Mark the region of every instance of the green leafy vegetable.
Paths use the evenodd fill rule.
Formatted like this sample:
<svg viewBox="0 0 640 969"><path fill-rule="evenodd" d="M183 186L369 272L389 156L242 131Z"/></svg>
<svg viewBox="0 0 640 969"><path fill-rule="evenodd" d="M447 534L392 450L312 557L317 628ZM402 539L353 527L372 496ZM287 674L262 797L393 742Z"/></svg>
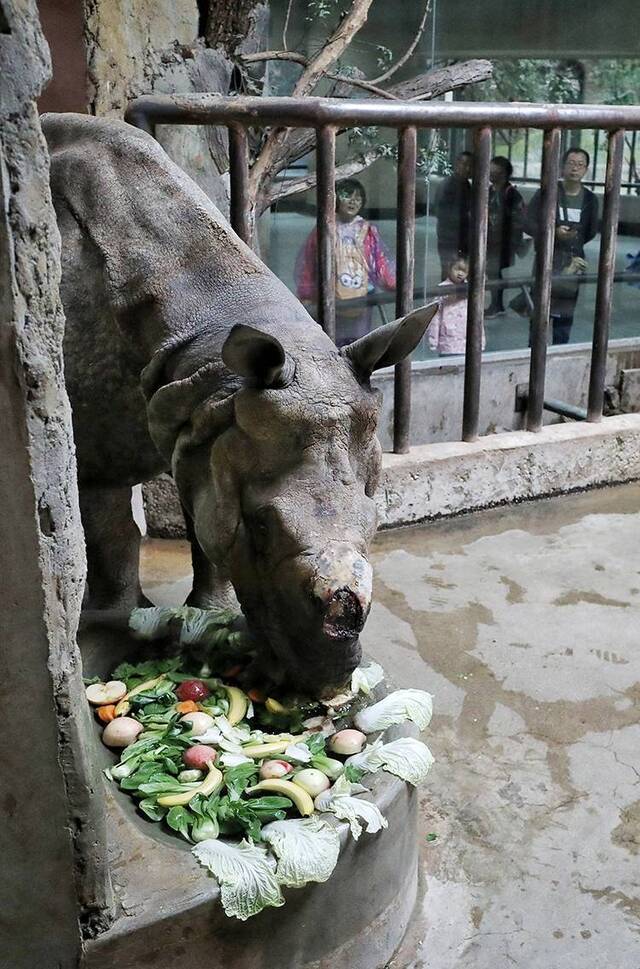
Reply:
<svg viewBox="0 0 640 969"><path fill-rule="evenodd" d="M192 850L197 860L216 877L220 885L222 905L227 916L235 917L243 921L256 914L266 907L280 907L285 903L275 875L275 863L264 848L251 844L243 840L239 845L233 845L217 840L209 840L195 846Z"/></svg>
<svg viewBox="0 0 640 969"><path fill-rule="evenodd" d="M358 712L354 718L355 726L366 734L385 729L391 726L410 720L417 724L420 730L424 730L429 724L432 714L432 696L424 691L411 689L396 691L388 695L377 703Z"/></svg>
<svg viewBox="0 0 640 969"><path fill-rule="evenodd" d="M180 834L187 841L191 840L189 832L190 824L192 817L185 807L179 806L174 806L168 812L166 816L166 821L170 828Z"/></svg>
<svg viewBox="0 0 640 969"><path fill-rule="evenodd" d="M302 887L309 882L326 882L333 871L339 857L340 840L336 829L316 815L305 819L297 819L272 822L263 828L262 835L263 839L271 848L278 859L276 878L280 884L292 887Z"/></svg>
<svg viewBox="0 0 640 969"><path fill-rule="evenodd" d="M349 758L347 762L347 769L354 768L374 773L382 768L406 781L416 786L424 781L434 761L433 756L426 745L414 738L406 737L385 744L379 739L373 744L368 746L361 752Z"/></svg>

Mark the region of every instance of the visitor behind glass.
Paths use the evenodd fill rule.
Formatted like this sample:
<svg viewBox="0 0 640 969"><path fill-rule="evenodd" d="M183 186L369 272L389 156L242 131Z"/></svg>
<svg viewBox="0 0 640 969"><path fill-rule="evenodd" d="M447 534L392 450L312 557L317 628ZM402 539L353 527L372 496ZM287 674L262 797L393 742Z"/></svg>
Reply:
<svg viewBox="0 0 640 969"><path fill-rule="evenodd" d="M443 290L443 294L439 299L439 308L427 331L430 348L441 356L461 355L465 353L466 345L468 305L468 294L466 288L468 276L468 259L463 256L456 256L451 262L447 270L447 278L438 285ZM482 335L482 349L485 350L485 335L483 326ZM447 288L454 290L448 293Z"/></svg>
<svg viewBox="0 0 640 969"><path fill-rule="evenodd" d="M395 266L386 249L377 228L360 215L366 203L365 189L359 181L351 179L336 184L336 344L343 346L371 331L374 306L348 307L351 300L368 295L377 289L394 290L396 285ZM298 297L305 302L317 302L317 233L314 227L296 259L295 276Z"/></svg>
<svg viewBox="0 0 640 969"><path fill-rule="evenodd" d="M513 170L511 162L505 156L495 156L490 162L490 184L488 210L487 243L487 275L489 279L498 280L502 278L502 270L513 265L516 253L522 242L525 206L521 194L510 181ZM503 289L491 290L491 302L484 318L489 318L504 314Z"/></svg>
<svg viewBox="0 0 640 969"><path fill-rule="evenodd" d="M589 154L582 148L569 148L562 158L562 180L559 186L553 262L553 276L562 275L564 279L554 280L552 286L550 315L552 323L554 344L564 344L569 342L579 290L578 276L586 271L584 245L596 236L598 221L598 206L596 196L581 184L589 166L590 160ZM541 194L538 190L530 201L525 222L525 231L533 237L538 252L544 226L541 225Z"/></svg>
<svg viewBox="0 0 640 969"><path fill-rule="evenodd" d="M471 178L473 170L473 154L464 150L456 159L453 173L441 182L436 201L437 239L438 250L441 266L441 279L445 281L452 261L459 254L468 255L469 243L471 196Z"/></svg>

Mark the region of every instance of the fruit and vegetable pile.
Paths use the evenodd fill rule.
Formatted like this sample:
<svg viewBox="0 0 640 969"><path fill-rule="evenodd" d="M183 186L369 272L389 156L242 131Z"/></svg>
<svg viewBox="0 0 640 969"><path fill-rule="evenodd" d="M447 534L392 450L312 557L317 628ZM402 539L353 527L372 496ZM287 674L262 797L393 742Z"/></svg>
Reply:
<svg viewBox="0 0 640 969"><path fill-rule="evenodd" d="M267 907L285 904L281 889L328 880L337 862L340 846L337 826L330 816L348 823L353 837L382 830L388 823L360 781L382 769L416 785L423 781L434 759L426 745L409 736L385 743L381 733L393 725L412 720L423 731L431 719L432 697L419 689L398 690L373 703L373 692L385 675L377 663L355 670L349 691L322 702L292 695L267 696L255 689L242 689L252 657L247 637L233 629L237 616L222 610L155 608L133 610L129 629L138 639L173 641L172 655L135 664L121 663L108 682L90 682L85 691L102 731L103 744L120 753L120 761L104 773L137 802L138 810L151 821L160 823L193 845L193 855L218 879L225 914L244 920Z"/></svg>

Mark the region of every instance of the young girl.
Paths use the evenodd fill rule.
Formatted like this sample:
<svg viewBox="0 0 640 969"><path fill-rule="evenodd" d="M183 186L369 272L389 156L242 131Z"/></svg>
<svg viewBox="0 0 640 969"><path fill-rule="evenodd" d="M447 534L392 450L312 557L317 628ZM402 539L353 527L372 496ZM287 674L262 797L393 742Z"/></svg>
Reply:
<svg viewBox="0 0 640 969"><path fill-rule="evenodd" d="M468 300L466 291L442 296L439 301L439 308L427 332L430 347L441 356L465 354L466 340ZM468 263L464 257L458 256L450 263L447 278L440 285L441 287L462 286L467 283ZM482 336L482 349L485 349L485 335L483 327Z"/></svg>

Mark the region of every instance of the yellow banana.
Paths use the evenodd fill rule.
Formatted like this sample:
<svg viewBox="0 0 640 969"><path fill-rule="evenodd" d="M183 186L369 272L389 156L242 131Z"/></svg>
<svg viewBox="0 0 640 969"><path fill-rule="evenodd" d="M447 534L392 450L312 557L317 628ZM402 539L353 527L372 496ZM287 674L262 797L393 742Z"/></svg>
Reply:
<svg viewBox="0 0 640 969"><path fill-rule="evenodd" d="M153 688L166 678L165 673L160 675L143 683L129 691L115 707L115 717L125 715L131 710L131 705L129 699L145 691Z"/></svg>
<svg viewBox="0 0 640 969"><path fill-rule="evenodd" d="M303 736L296 737L291 736L282 740L268 742L257 744L249 745L242 748L242 754L253 759L258 759L275 754L284 753L288 746L304 739Z"/></svg>
<svg viewBox="0 0 640 969"><path fill-rule="evenodd" d="M227 714L227 719L232 726L240 722L246 715L249 703L248 698L244 692L237 687L225 686L224 688L227 694L229 702L229 710Z"/></svg>
<svg viewBox="0 0 640 969"><path fill-rule="evenodd" d="M265 706L268 712L275 714L285 714L289 712L289 709L284 706L278 701L274 698L270 697L265 700Z"/></svg>
<svg viewBox="0 0 640 969"><path fill-rule="evenodd" d="M173 794L163 795L158 798L158 805L169 807L184 805L188 804L196 795L209 796L218 792L222 787L224 778L222 772L211 763L209 765L209 772L205 780L196 788L181 793Z"/></svg>
<svg viewBox="0 0 640 969"><path fill-rule="evenodd" d="M263 791L267 791L280 794L291 799L301 816L309 816L313 814L314 810L314 802L310 795L301 787L289 781L277 779L267 779L259 782L257 785L247 788L246 793L250 794Z"/></svg>

